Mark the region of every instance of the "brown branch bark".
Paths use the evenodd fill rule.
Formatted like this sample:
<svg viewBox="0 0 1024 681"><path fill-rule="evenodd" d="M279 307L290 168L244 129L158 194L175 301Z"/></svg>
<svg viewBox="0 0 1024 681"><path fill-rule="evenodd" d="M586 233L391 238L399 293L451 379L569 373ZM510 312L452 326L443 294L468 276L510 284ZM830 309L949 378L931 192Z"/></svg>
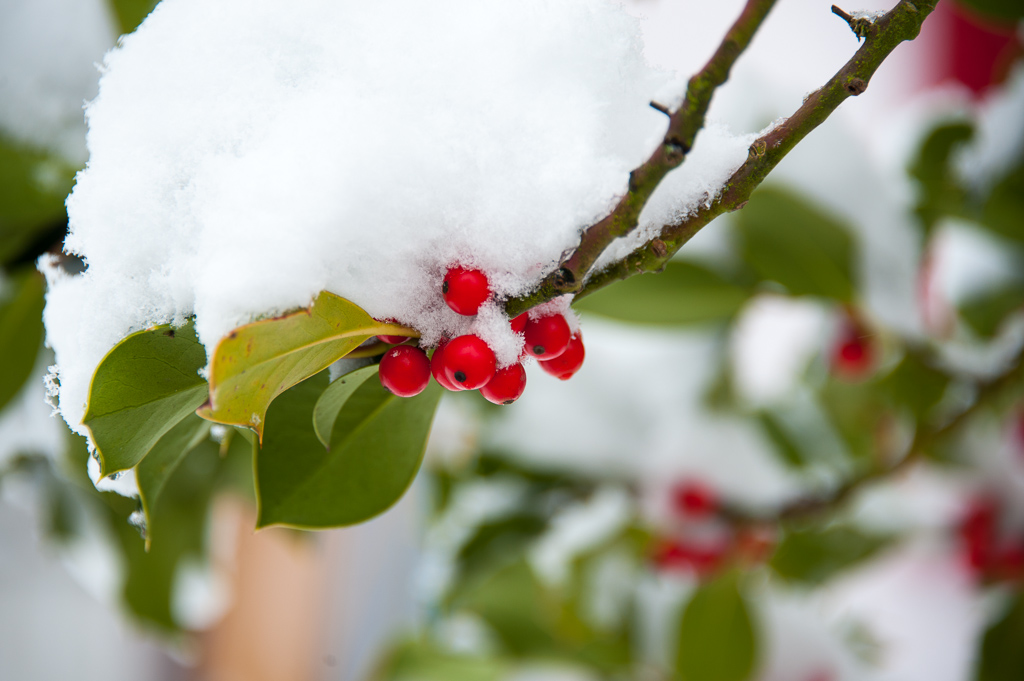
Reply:
<svg viewBox="0 0 1024 681"><path fill-rule="evenodd" d="M673 115L665 141L649 160L631 174L630 190L610 216L585 231L579 247L556 271L548 275L532 293L507 301L506 310L512 316L562 294L573 293L577 298L636 274L660 270L682 245L718 215L742 208L752 193L793 147L829 117L845 99L863 93L877 68L902 41L914 39L939 0L901 0L892 10L866 28L863 43L855 54L824 86L807 97L799 109L783 123L761 136L751 145L747 160L736 170L708 208L701 207L679 223L663 226L660 235L617 263L585 279L589 269L610 242L634 229L642 208L664 176L682 162L701 126L713 91L727 78L729 69L746 46L773 3L750 1L711 60L691 82L684 105Z"/></svg>
<svg viewBox="0 0 1024 681"><path fill-rule="evenodd" d="M733 64L746 48L776 0L748 0L744 8L707 64L689 80L686 96L680 108L669 116L669 126L662 143L646 162L631 172L627 191L610 214L584 231L579 245L559 267L545 278L530 296L509 300L505 309L511 317L533 306L562 294L579 291L586 276L603 251L616 239L627 234L636 228L641 211L663 178L682 163L692 147L697 133L703 128L706 114L715 90L727 80ZM651 103L658 111L667 112L664 106Z"/></svg>

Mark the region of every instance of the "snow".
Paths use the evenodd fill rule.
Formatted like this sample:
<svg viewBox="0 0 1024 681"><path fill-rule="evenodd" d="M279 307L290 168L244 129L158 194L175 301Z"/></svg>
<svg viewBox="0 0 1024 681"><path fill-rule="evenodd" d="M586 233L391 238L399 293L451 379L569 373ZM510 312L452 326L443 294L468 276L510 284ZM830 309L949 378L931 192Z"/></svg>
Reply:
<svg viewBox="0 0 1024 681"><path fill-rule="evenodd" d="M44 321L59 364L60 410L71 427L79 427L92 371L106 352L130 331L195 315L198 334L208 351L227 331L257 317L307 305L321 289L349 298L375 316L414 325L431 345L445 333L477 332L496 346L500 364L514 360L520 340L502 329L496 308L473 319L458 317L443 304L438 291L445 267L455 262L484 269L499 297L522 293L576 244L580 230L602 216L625 188L629 171L647 158L665 130L666 118L647 104L670 76L644 64L638 22L612 3L575 0L481 3L453 0L425 5L407 0L356 4L309 0L290 5L232 0L211 7L197 0L168 0L104 59L98 97L87 106L89 161L68 201L71 230L65 249L86 258L88 269L82 276L65 276L48 260L41 264L51 283ZM684 213L708 188L685 185L669 210ZM716 144L744 146L714 127L706 132L709 163L719 161ZM694 168L701 158L702 139L694 152Z"/></svg>

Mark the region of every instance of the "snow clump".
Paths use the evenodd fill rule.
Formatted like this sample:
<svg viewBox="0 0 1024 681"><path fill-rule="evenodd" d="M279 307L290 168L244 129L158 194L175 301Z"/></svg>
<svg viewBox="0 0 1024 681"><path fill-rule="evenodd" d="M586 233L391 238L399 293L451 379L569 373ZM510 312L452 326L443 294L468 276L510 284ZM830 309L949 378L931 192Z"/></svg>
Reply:
<svg viewBox="0 0 1024 681"><path fill-rule="evenodd" d="M454 262L485 270L498 297L524 293L578 242L580 230L606 214L627 186L628 172L646 159L664 134L667 119L647 104L672 76L645 64L638 23L614 3L591 0L535 0L339 3L328 0L300 0L286 4L264 0L164 0L135 33L106 55L97 98L87 106L89 161L68 201L70 232L65 248L88 262L85 274L67 276L51 261L41 262L50 284L45 315L49 345L56 351L62 415L79 432L91 375L106 352L129 333L159 323L181 323L194 314L199 337L209 353L224 334L253 319L308 305L321 289L349 298L377 319L391 318L419 329L429 345L446 333L478 332L499 350L499 363L509 363L517 342L487 314L478 322L452 313L441 300L440 285L445 268Z"/></svg>

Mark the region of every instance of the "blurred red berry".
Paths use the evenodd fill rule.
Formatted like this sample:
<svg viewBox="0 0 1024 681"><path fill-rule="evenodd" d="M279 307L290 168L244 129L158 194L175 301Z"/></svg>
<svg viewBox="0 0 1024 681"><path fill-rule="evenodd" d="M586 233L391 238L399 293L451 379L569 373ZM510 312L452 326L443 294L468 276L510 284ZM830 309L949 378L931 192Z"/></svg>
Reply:
<svg viewBox="0 0 1024 681"><path fill-rule="evenodd" d="M375 337L382 342L389 344L396 345L401 344L409 340L409 337L405 336L385 335L379 335Z"/></svg>
<svg viewBox="0 0 1024 681"><path fill-rule="evenodd" d="M496 370L496 358L494 353L482 338L474 335L463 335L452 340L444 348L442 361L446 378L454 385L464 389L477 389L483 387L494 377Z"/></svg>
<svg viewBox="0 0 1024 681"><path fill-rule="evenodd" d="M992 564L995 550L997 523L997 511L995 503L987 499L976 499L970 505L960 525L959 530L968 566L979 572L985 572Z"/></svg>
<svg viewBox="0 0 1024 681"><path fill-rule="evenodd" d="M571 339L565 351L553 359L539 359L539 365L545 372L562 380L568 380L581 368L585 358L585 348L580 334L576 334Z"/></svg>
<svg viewBox="0 0 1024 681"><path fill-rule="evenodd" d="M560 314L554 314L535 319L529 320L524 329L526 352L537 359L548 360L558 357L568 348L572 335L571 330L564 316Z"/></svg>
<svg viewBox="0 0 1024 681"><path fill-rule="evenodd" d="M712 574L723 564L727 548L724 543L708 544L699 544L673 540L664 542L656 548L652 558L655 565L663 571L691 571L702 577Z"/></svg>
<svg viewBox="0 0 1024 681"><path fill-rule="evenodd" d="M996 576L1001 579L1006 580L1018 581L1024 578L1024 543L1016 541L1000 549L994 560Z"/></svg>
<svg viewBox="0 0 1024 681"><path fill-rule="evenodd" d="M832 351L832 365L835 372L840 376L847 379L856 380L866 377L874 365L874 348L869 337L862 328L852 323L845 325Z"/></svg>
<svg viewBox="0 0 1024 681"><path fill-rule="evenodd" d="M706 517L713 514L717 510L718 504L717 496L710 487L701 482L692 480L683 482L675 486L672 491L672 500L673 508L679 515L694 519Z"/></svg>
<svg viewBox="0 0 1024 681"><path fill-rule="evenodd" d="M397 346L388 350L381 359L379 370L379 377L382 385L393 394L403 397L410 397L418 394L426 388L430 377L430 363L426 354L422 349L410 346Z"/></svg>
<svg viewBox="0 0 1024 681"><path fill-rule="evenodd" d="M480 389L480 393L490 402L500 405L507 405L516 401L524 392L526 385L526 373L521 363L517 363L497 371L492 379Z"/></svg>
<svg viewBox="0 0 1024 681"><path fill-rule="evenodd" d="M442 293L445 301L452 310L459 314L467 316L476 315L481 305L487 300L490 295L489 283L486 275L478 270L465 269L461 267L452 267L446 273L442 287Z"/></svg>

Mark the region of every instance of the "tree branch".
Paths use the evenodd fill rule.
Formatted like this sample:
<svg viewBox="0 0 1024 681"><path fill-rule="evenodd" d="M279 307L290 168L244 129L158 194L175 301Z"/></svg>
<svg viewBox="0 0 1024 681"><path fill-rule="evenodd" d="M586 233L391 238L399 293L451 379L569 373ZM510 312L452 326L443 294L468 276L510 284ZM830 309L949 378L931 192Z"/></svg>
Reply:
<svg viewBox="0 0 1024 681"><path fill-rule="evenodd" d="M663 141L647 161L631 172L627 191L610 214L584 231L579 245L557 269L546 277L531 295L507 301L506 310L510 316L515 316L529 308L563 294L579 291L590 269L610 243L636 228L641 211L663 178L682 163L692 147L697 133L703 128L706 114L715 90L727 80L733 64L746 48L776 0L747 0L746 5L707 64L690 79L684 101L676 112L670 114L665 106L652 102L652 107L669 115L669 126Z"/></svg>
<svg viewBox="0 0 1024 681"><path fill-rule="evenodd" d="M742 208L754 190L789 152L792 148L829 117L842 102L865 91L872 75L900 42L916 38L924 21L939 0L901 0L891 11L867 26L864 42L854 55L824 86L807 97L801 106L792 116L757 139L750 147L747 160L729 178L718 197L707 207L701 207L680 222L663 226L660 235L620 261L583 281L582 277L611 240L632 231L645 203L666 173L680 163L700 128L712 93L728 74L728 69L745 46L772 4L751 0L708 65L690 83L686 102L673 117L666 140L652 158L631 175L631 190L611 215L587 230L577 251L530 294L507 302L506 308L511 316L565 293L575 293L578 299L610 284L640 273L658 271L694 234L721 214ZM671 169L664 166L670 149L681 155ZM725 70L717 70L716 59L721 59ZM634 189L634 176L639 181Z"/></svg>
<svg viewBox="0 0 1024 681"><path fill-rule="evenodd" d="M857 492L871 483L889 478L917 462L928 447L956 432L986 405L997 399L1009 388L1016 386L1024 377L1024 358L1019 353L1013 363L1005 372L990 380L980 383L974 401L966 408L944 423L930 427L918 427L905 455L892 466L876 468L849 480L827 494L798 500L784 506L771 516L751 516L732 508L724 514L733 522L739 524L777 524L802 519L841 507Z"/></svg>

